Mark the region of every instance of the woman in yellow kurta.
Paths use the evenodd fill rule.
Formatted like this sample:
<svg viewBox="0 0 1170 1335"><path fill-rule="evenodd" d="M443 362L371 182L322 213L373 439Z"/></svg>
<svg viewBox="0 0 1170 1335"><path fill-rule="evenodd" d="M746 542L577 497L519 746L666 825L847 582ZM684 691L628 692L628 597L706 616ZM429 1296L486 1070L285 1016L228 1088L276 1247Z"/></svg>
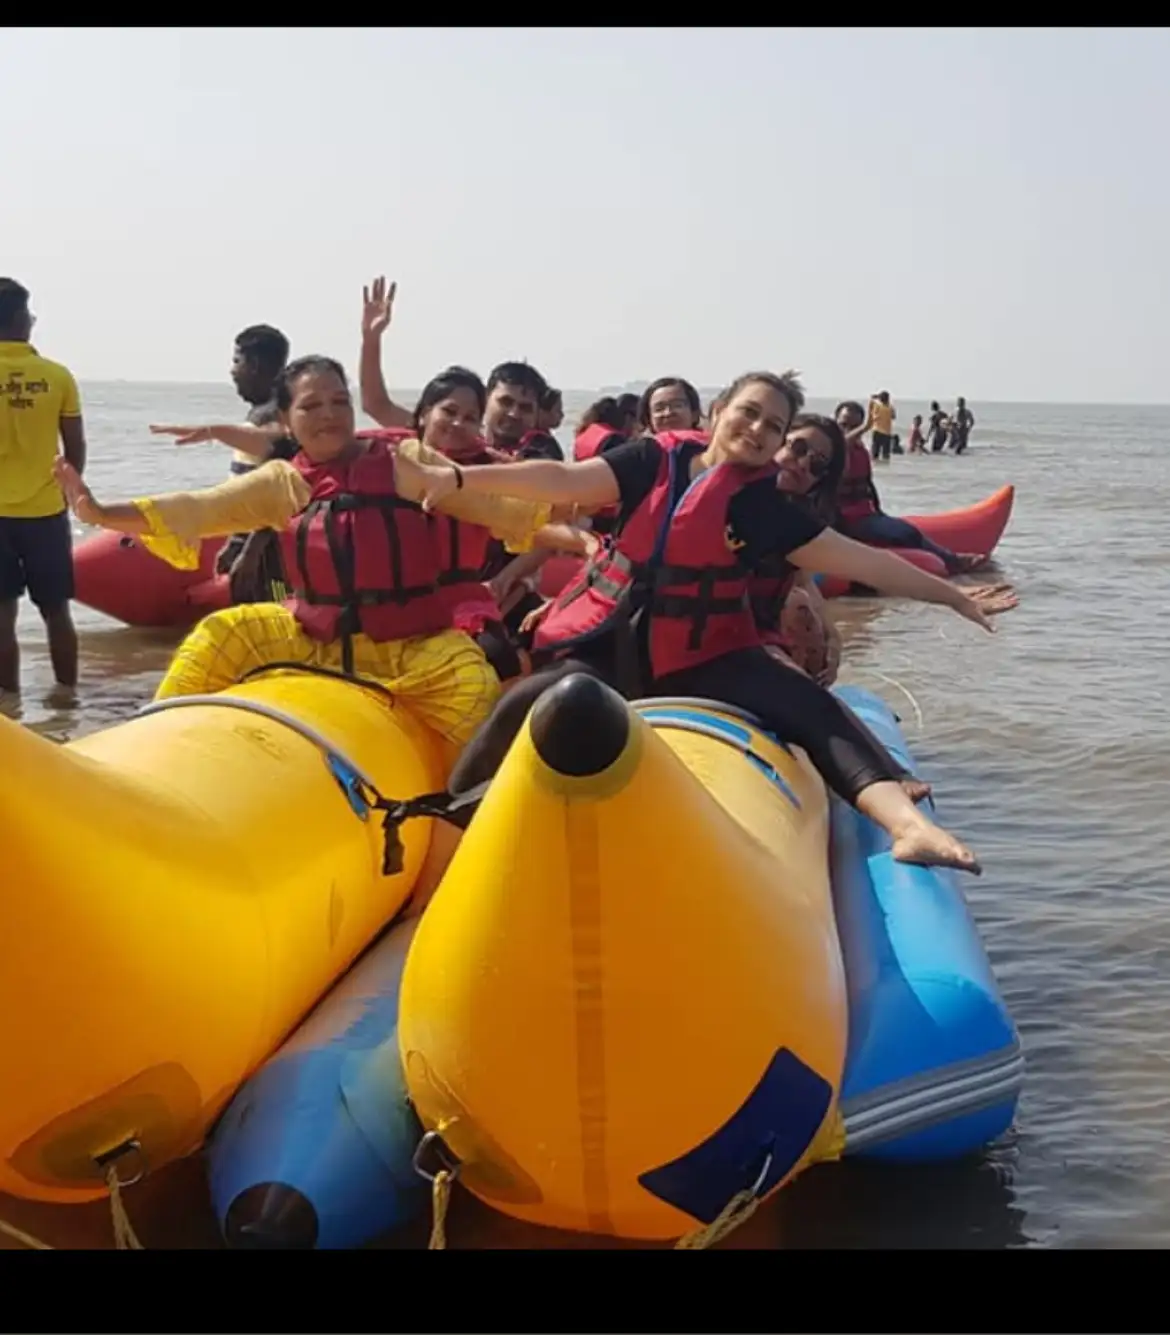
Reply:
<svg viewBox="0 0 1170 1335"><path fill-rule="evenodd" d="M361 629L345 636L323 637L318 612L300 592L289 605L261 603L237 606L206 616L179 647L155 698L212 692L227 687L268 664L295 663L372 678L441 737L460 748L485 718L500 693L500 683L475 640L455 629L421 596L413 607L426 606L421 634L369 634L370 607L363 608ZM275 458L253 471L207 489L139 498L128 503L101 504L69 464L60 461L56 475L76 516L84 522L138 536L152 552L180 568L196 568L201 539L266 528L288 531L294 520L330 491L320 479L332 477L336 491L336 467L359 459L377 443L355 438L354 409L342 367L328 358L308 357L289 364L276 387L283 429L301 448L294 463ZM517 553L530 548L535 534L550 518L550 506L467 492L452 497L440 507L454 517L485 526ZM435 451L413 439L387 450L386 486L400 499L378 516L379 526L393 522L411 542L405 558L424 568L413 507L400 505L422 495L420 464L446 462Z"/></svg>

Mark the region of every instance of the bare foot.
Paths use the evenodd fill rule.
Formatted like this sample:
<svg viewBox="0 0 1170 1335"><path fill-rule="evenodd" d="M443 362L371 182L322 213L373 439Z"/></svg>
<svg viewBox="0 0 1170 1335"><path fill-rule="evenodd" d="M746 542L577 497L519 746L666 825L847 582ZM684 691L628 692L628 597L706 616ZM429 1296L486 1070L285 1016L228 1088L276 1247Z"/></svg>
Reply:
<svg viewBox="0 0 1170 1335"><path fill-rule="evenodd" d="M921 780L911 777L899 780L900 785L911 801L916 802L923 800L932 794L931 785Z"/></svg>
<svg viewBox="0 0 1170 1335"><path fill-rule="evenodd" d="M923 818L907 826L893 841L892 854L896 860L916 865L933 866L949 866L978 876L982 874L982 868L971 851L951 834Z"/></svg>

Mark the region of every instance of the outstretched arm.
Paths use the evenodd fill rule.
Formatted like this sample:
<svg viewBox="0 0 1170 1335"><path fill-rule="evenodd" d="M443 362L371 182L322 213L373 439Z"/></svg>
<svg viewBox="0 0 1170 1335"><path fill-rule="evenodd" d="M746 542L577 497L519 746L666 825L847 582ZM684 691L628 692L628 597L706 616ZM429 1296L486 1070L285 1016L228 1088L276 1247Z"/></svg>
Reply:
<svg viewBox="0 0 1170 1335"><path fill-rule="evenodd" d="M886 551L856 542L830 529L825 529L816 538L788 554L789 562L803 570L837 577L868 586L888 595L905 597L949 607L988 630L994 630L989 616L1018 606L1018 598L1007 584L968 589L932 575Z"/></svg>
<svg viewBox="0 0 1170 1335"><path fill-rule="evenodd" d="M268 459L274 442L284 436L285 432L276 422L261 426L247 424L214 424L196 427L176 425L150 425L149 430L154 435L171 435L176 437L175 444L180 445L217 441L261 461Z"/></svg>
<svg viewBox="0 0 1170 1335"><path fill-rule="evenodd" d="M294 467L282 461L269 461L251 473L234 477L211 488L145 497L126 502L100 503L70 463L59 458L53 471L71 509L82 522L144 538L152 551L172 564L185 569L198 567L200 539L268 528L281 529L308 503L311 489Z"/></svg>
<svg viewBox="0 0 1170 1335"><path fill-rule="evenodd" d="M54 475L64 494L67 504L78 519L87 524L133 535L141 535L150 532L149 522L139 505L132 503L99 503L72 463L59 458L54 466Z"/></svg>
<svg viewBox="0 0 1170 1335"><path fill-rule="evenodd" d="M536 460L496 465L485 465L462 469L453 464L420 467L418 498L426 509L437 508L442 500L459 492L500 495L555 505L575 505L584 508L603 507L619 502L620 494L616 474L602 457L580 462L560 462Z"/></svg>

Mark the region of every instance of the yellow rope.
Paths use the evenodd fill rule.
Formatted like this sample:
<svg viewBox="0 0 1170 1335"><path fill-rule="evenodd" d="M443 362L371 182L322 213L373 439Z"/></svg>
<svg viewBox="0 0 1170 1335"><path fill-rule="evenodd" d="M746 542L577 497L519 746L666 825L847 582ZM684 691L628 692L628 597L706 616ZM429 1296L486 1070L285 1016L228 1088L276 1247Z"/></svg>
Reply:
<svg viewBox="0 0 1170 1335"><path fill-rule="evenodd" d="M106 1183L110 1194L111 1214L116 1249L143 1250L143 1245L138 1238L131 1223L121 1196L121 1187L114 1164L110 1164L106 1170Z"/></svg>
<svg viewBox="0 0 1170 1335"><path fill-rule="evenodd" d="M30 1249L53 1250L54 1248L28 1233L0 1219L0 1232L14 1239Z"/></svg>
<svg viewBox="0 0 1170 1335"><path fill-rule="evenodd" d="M704 1225L681 1237L675 1245L675 1249L707 1249L727 1236L754 1214L760 1202L753 1189L746 1189L737 1193L710 1224Z"/></svg>
<svg viewBox="0 0 1170 1335"><path fill-rule="evenodd" d="M446 1249L446 1219L454 1178L453 1173L446 1169L442 1169L434 1177L432 1187L433 1224L428 1249Z"/></svg>

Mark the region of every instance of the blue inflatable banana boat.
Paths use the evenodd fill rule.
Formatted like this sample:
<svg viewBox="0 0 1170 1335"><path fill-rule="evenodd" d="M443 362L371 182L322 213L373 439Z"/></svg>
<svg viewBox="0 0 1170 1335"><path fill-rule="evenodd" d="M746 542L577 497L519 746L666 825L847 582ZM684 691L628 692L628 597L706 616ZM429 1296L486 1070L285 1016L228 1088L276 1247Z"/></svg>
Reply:
<svg viewBox="0 0 1170 1335"><path fill-rule="evenodd" d="M397 1041L399 984L417 918L392 927L329 992L281 1048L243 1085L215 1128L208 1146L208 1172L213 1208L228 1247L250 1249L352 1249L415 1217L427 1202L427 1184L412 1168L412 1159L423 1133L408 1101Z"/></svg>

